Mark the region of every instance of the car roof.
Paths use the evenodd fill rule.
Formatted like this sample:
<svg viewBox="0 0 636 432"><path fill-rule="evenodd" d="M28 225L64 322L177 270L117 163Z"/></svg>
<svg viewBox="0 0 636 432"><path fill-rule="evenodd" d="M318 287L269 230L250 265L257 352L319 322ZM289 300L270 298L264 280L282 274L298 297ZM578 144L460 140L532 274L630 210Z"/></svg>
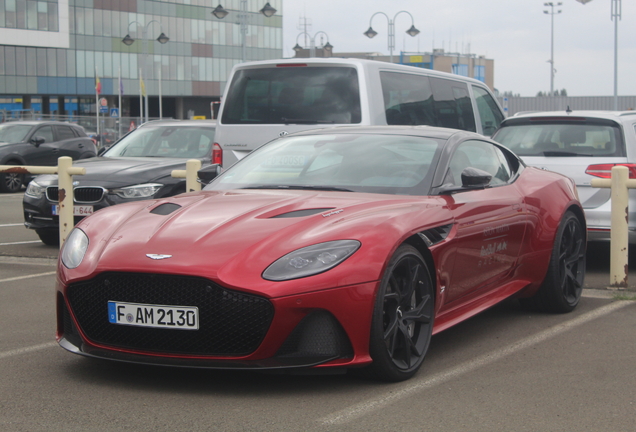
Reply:
<svg viewBox="0 0 636 432"><path fill-rule="evenodd" d="M366 134L380 134L399 135L416 136L441 139L449 139L452 135L472 137L479 139L488 139L476 133L455 129L445 128L430 126L387 126L380 125L376 126L341 126L324 128L307 130L292 134L295 136L316 135L325 135L337 133Z"/></svg>
<svg viewBox="0 0 636 432"><path fill-rule="evenodd" d="M2 124L6 124L29 125L41 125L45 124L56 125L64 125L69 126L82 127L76 124L67 122L59 121L41 120L43 121L35 120L19 120L17 121L9 121Z"/></svg>
<svg viewBox="0 0 636 432"><path fill-rule="evenodd" d="M574 111L570 110L565 110L561 111L547 111L525 112L516 114L504 120L502 126L506 123L514 122L514 120L525 119L562 119L562 120L582 118L589 119L599 119L612 120L617 122L630 121L636 119L636 111L632 110L624 111L582 110L578 110Z"/></svg>

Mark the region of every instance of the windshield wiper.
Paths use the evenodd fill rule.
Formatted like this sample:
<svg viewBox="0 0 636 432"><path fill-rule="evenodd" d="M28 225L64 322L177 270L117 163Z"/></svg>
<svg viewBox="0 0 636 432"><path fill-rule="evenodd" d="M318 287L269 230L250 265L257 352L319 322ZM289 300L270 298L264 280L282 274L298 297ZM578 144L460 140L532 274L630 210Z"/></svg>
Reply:
<svg viewBox="0 0 636 432"><path fill-rule="evenodd" d="M561 151L544 151L543 154L545 156L566 156L574 157L578 156L585 157L591 157L595 155L591 154L587 154L571 152Z"/></svg>
<svg viewBox="0 0 636 432"><path fill-rule="evenodd" d="M336 122L334 121L312 120L310 119L293 119L282 117L281 120L286 124L333 124Z"/></svg>
<svg viewBox="0 0 636 432"><path fill-rule="evenodd" d="M256 185L242 188L240 189L275 189L298 190L314 190L335 191L354 192L349 189L331 186L319 185Z"/></svg>

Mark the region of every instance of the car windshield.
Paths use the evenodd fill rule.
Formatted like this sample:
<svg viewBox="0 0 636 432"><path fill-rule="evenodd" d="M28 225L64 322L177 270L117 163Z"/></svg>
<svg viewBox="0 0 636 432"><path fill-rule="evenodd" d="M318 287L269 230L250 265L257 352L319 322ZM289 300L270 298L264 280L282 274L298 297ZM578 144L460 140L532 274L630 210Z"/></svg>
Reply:
<svg viewBox="0 0 636 432"><path fill-rule="evenodd" d="M203 158L210 157L212 146L214 142L214 129L208 127L169 125L167 126L153 126L143 127L134 131L126 136L102 156L109 157L155 157L178 158Z"/></svg>
<svg viewBox="0 0 636 432"><path fill-rule="evenodd" d="M5 143L15 143L24 141L27 134L28 134L32 127L31 125L17 125L5 124L0 126L0 142Z"/></svg>
<svg viewBox="0 0 636 432"><path fill-rule="evenodd" d="M520 156L545 156L550 157L558 156L591 157L624 156L624 147L619 127L602 124L592 124L588 121L584 124L545 122L546 123L517 124L505 125L495 134L493 138Z"/></svg>
<svg viewBox="0 0 636 432"><path fill-rule="evenodd" d="M246 189L291 189L336 190L376 193L414 195L424 195L428 193L442 144L436 139L399 135L337 134L288 137L279 139L259 148L233 166L204 189L209 190Z"/></svg>

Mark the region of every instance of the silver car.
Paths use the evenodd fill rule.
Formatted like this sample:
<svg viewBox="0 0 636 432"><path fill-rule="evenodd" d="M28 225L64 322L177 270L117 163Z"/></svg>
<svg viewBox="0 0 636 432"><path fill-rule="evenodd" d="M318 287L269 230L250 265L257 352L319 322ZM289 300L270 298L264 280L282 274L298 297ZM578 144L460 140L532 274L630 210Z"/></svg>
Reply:
<svg viewBox="0 0 636 432"><path fill-rule="evenodd" d="M593 241L608 241L610 237L611 215L610 189L591 188L590 182L594 178L610 178L612 166L620 164L629 167L630 178L636 178L636 111L569 111L535 112L516 115L505 120L492 138L509 148L522 158L526 164L561 173L575 180L581 202L585 211L588 228L588 240ZM629 221L629 242L636 245L636 190L630 188Z"/></svg>

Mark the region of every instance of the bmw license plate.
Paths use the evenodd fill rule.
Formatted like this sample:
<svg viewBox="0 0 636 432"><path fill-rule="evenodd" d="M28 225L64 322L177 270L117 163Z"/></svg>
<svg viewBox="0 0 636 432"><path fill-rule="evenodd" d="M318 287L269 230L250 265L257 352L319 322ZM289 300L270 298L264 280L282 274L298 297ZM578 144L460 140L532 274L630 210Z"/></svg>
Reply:
<svg viewBox="0 0 636 432"><path fill-rule="evenodd" d="M159 328L167 328L187 330L198 330L199 326L198 307L190 306L175 306L129 303L112 301L108 301L108 318L110 323L133 326Z"/></svg>
<svg viewBox="0 0 636 432"><path fill-rule="evenodd" d="M75 206L74 207L74 216L87 216L93 214L93 206L81 206L77 205ZM59 215L59 205L53 205L52 208L52 214L55 215Z"/></svg>

